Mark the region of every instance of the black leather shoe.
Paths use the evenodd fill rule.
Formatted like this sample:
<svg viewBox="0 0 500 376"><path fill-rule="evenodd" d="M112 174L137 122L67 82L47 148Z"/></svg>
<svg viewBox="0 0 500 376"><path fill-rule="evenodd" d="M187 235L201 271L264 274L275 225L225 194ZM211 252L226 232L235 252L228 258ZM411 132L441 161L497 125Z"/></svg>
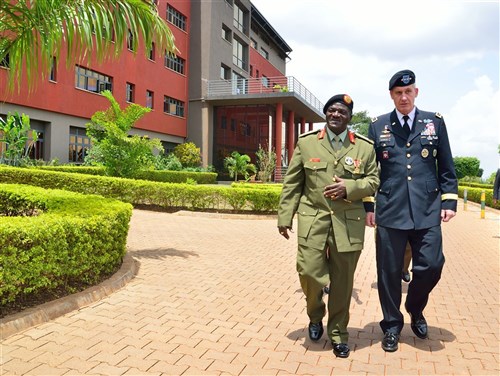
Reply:
<svg viewBox="0 0 500 376"><path fill-rule="evenodd" d="M336 357L345 358L347 358L348 357L350 353L350 349L347 343L332 343L333 349L333 353L334 353Z"/></svg>
<svg viewBox="0 0 500 376"><path fill-rule="evenodd" d="M327 286L324 286L323 289L323 295L328 295L330 292L330 288L327 284Z"/></svg>
<svg viewBox="0 0 500 376"><path fill-rule="evenodd" d="M424 339L428 338L428 326L425 318L422 313L419 315L414 315L409 311L406 302L405 304L405 308L409 314L411 318L411 328L415 335L420 338Z"/></svg>
<svg viewBox="0 0 500 376"><path fill-rule="evenodd" d="M404 282L409 283L411 280L410 274L407 270L406 272L402 272L402 276L401 277Z"/></svg>
<svg viewBox="0 0 500 376"><path fill-rule="evenodd" d="M413 315L409 312L411 319L411 328L415 335L420 338L424 339L428 338L428 328L426 320L422 314L418 317Z"/></svg>
<svg viewBox="0 0 500 376"><path fill-rule="evenodd" d="M386 332L382 341L382 347L384 351L389 352L394 352L398 350L399 334L392 333L390 332Z"/></svg>
<svg viewBox="0 0 500 376"><path fill-rule="evenodd" d="M321 321L318 323L314 323L310 322L309 325L308 330L310 339L315 342L319 340L322 336L324 332L323 325Z"/></svg>

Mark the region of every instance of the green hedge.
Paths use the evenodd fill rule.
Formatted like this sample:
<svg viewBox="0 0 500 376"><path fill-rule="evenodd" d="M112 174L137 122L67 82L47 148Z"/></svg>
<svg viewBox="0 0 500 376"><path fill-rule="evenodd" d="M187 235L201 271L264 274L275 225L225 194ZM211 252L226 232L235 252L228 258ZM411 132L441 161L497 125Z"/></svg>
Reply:
<svg viewBox="0 0 500 376"><path fill-rule="evenodd" d="M155 182L150 181L77 174L51 171L0 166L0 181L8 181L13 183L26 184L43 187L61 189L88 194L96 194L130 203L134 205L150 205L168 209L213 210L276 212L279 200L281 189L234 188L226 186L210 185L198 185Z"/></svg>
<svg viewBox="0 0 500 376"><path fill-rule="evenodd" d="M198 184L215 184L216 182L217 174L210 172L199 172L177 171L162 170L160 171L157 170L153 171L140 171L136 174L135 179L139 179L159 182L184 183L189 179L195 180ZM105 169L101 167L85 166L71 165L66 165L62 166L40 166L34 168L45 170L63 172L105 176Z"/></svg>
<svg viewBox="0 0 500 376"><path fill-rule="evenodd" d="M12 302L21 297L39 293L64 290L70 293L75 286L92 285L113 272L120 266L126 250L126 241L132 209L131 205L114 200L92 195L83 195L72 192L12 184L0 184L0 194L2 202L0 209L0 305ZM16 214L27 214L26 207L32 211L33 216L20 216Z"/></svg>
<svg viewBox="0 0 500 376"><path fill-rule="evenodd" d="M458 191L459 197L464 198L464 189L467 189L467 201L473 201L471 202L481 203L481 192L485 190L485 205L493 208L500 209L500 201L495 206L493 203L493 189L489 189L477 188L465 186L459 186Z"/></svg>
<svg viewBox="0 0 500 376"><path fill-rule="evenodd" d="M470 182L466 182L460 181L459 184L459 186L468 187L480 188L485 189L493 189L493 185L492 184L482 183Z"/></svg>

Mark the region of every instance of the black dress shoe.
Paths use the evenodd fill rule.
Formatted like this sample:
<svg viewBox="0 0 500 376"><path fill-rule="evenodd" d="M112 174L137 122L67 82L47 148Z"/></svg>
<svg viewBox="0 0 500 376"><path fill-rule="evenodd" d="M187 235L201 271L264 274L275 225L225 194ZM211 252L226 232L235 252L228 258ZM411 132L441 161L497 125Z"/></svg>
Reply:
<svg viewBox="0 0 500 376"><path fill-rule="evenodd" d="M323 295L328 295L330 292L330 287L328 286L324 286L322 292L323 290Z"/></svg>
<svg viewBox="0 0 500 376"><path fill-rule="evenodd" d="M347 358L348 357L350 353L350 349L347 343L334 343L332 342L333 349L333 353L334 353L336 357L345 358Z"/></svg>
<svg viewBox="0 0 500 376"><path fill-rule="evenodd" d="M410 274L407 270L406 272L402 272L402 276L401 277L404 282L409 283L411 280Z"/></svg>
<svg viewBox="0 0 500 376"><path fill-rule="evenodd" d="M411 318L411 328L415 335L420 338L424 339L428 338L428 328L426 320L422 313L419 314L421 315L415 315L410 312L406 303L405 304L405 308L409 314Z"/></svg>
<svg viewBox="0 0 500 376"><path fill-rule="evenodd" d="M310 339L315 342L319 340L322 336L324 332L323 325L321 321L318 323L314 323L310 322L309 325L308 330Z"/></svg>
<svg viewBox="0 0 500 376"><path fill-rule="evenodd" d="M398 350L399 334L392 333L390 332L386 332L382 341L382 347L384 351L389 352L394 352Z"/></svg>
<svg viewBox="0 0 500 376"><path fill-rule="evenodd" d="M409 312L411 319L411 328L415 335L420 338L424 339L428 338L428 328L426 320L422 314L419 315L421 316L415 316L410 313Z"/></svg>

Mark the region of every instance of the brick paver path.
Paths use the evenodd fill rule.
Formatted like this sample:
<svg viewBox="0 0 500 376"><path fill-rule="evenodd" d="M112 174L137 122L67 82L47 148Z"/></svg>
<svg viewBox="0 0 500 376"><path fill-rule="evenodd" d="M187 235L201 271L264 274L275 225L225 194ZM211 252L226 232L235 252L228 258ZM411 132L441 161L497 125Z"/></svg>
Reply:
<svg viewBox="0 0 500 376"><path fill-rule="evenodd" d="M381 333L378 323L381 318L377 293L373 231L367 230L366 244L357 269L351 309L350 334L351 356L347 359L336 359L325 336L318 344L311 343L307 337L305 303L295 271L296 239L287 241L278 235L275 217L255 218L197 213L168 214L134 210L128 242L129 251L140 264L138 275L120 290L86 307L4 339L1 344L1 375L54 375L288 375L499 375L499 211L488 211L485 219L479 219L479 207L470 205L467 213L460 209L457 217L443 226L446 263L442 279L432 295L425 313L429 324L430 340L415 338L407 323L402 333L400 351L386 354L380 347Z"/></svg>

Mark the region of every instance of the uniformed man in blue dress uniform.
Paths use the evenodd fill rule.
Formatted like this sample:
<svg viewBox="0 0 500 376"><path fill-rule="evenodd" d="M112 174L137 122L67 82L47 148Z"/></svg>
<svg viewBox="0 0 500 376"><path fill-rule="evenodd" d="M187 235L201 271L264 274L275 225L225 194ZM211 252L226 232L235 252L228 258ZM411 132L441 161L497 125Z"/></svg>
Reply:
<svg viewBox="0 0 500 376"><path fill-rule="evenodd" d="M411 327L416 336L423 339L428 337L427 323L423 313L428 301L429 294L439 281L445 260L442 249L441 222L447 222L456 215L458 185L444 119L439 113L423 111L414 106L414 102L419 90L415 85L415 74L408 69L395 73L389 83L390 95L396 108L391 112L374 119L369 128L369 138L373 140L380 171L380 186L376 194L375 215L370 207L366 223L372 226L377 225L376 238L376 253L379 297L384 317L380 324L384 334L381 347L388 352L396 351L404 321L400 308L402 297L401 274L407 241L412 247L413 277L408 289L405 307L411 318Z"/></svg>
<svg viewBox="0 0 500 376"><path fill-rule="evenodd" d="M349 131L347 126L352 116L353 102L350 96L343 94L338 94L329 99L324 107L327 123L323 129L306 133L300 136L284 180L278 211L278 227L280 235L289 238L288 232L292 227L293 217L297 213L298 221L297 236L298 240L297 263L297 270L302 289L306 297L307 313L309 317L308 333L311 341L320 341L324 331L322 320L326 312L326 308L322 298L324 285L331 281L330 290L328 297L328 313L327 334L332 344L334 354L341 358L347 358L351 352L348 343L349 334L347 329L355 269L364 243L366 213L363 206L363 198L371 198L379 184L378 172L373 143L367 138Z"/></svg>

